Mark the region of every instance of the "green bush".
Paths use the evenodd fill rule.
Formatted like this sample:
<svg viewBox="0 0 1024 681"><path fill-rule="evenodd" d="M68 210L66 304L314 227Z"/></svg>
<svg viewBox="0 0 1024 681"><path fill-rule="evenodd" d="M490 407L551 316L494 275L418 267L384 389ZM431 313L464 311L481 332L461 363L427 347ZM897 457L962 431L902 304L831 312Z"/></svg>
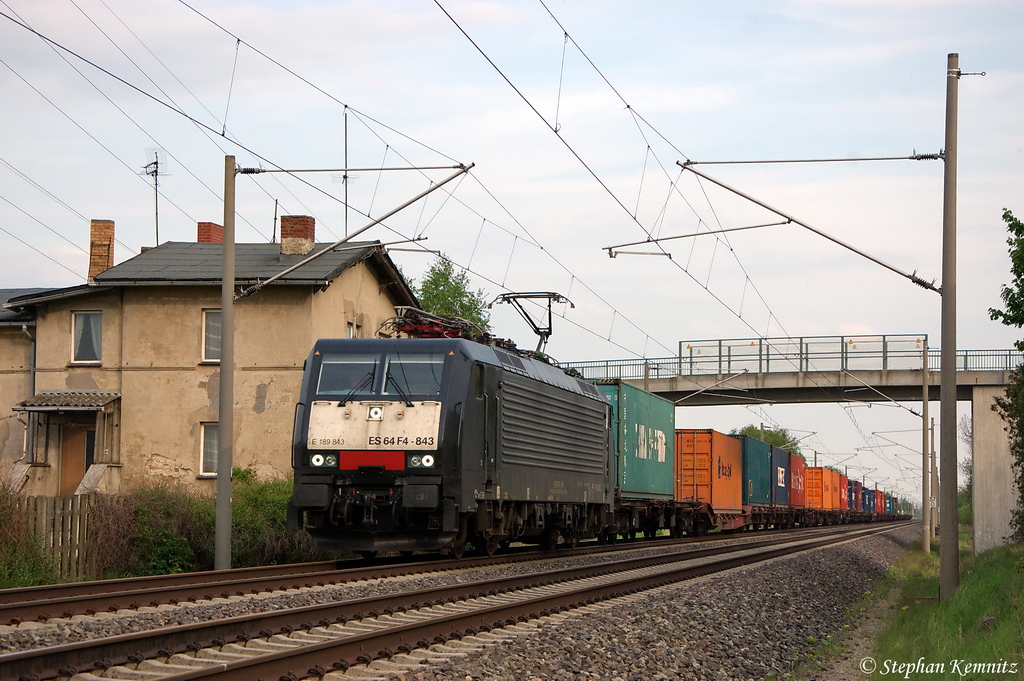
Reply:
<svg viewBox="0 0 1024 681"><path fill-rule="evenodd" d="M105 576L133 576L209 570L214 570L215 496L199 494L179 486L162 485L141 488L128 495L107 496L97 505L91 526L94 531L93 540L104 547L102 569ZM241 567L317 560L326 557L315 546L307 534L290 532L285 527L286 510L292 487L290 480L260 481L252 469L234 469L232 484L232 567Z"/></svg>
<svg viewBox="0 0 1024 681"><path fill-rule="evenodd" d="M46 550L41 539L21 511L18 504L18 494L0 483L0 518L4 518L0 525L0 589L39 585L59 582L59 568L57 562Z"/></svg>
<svg viewBox="0 0 1024 681"><path fill-rule="evenodd" d="M137 576L186 572L212 568L213 546L213 499L178 486L158 485L138 489L127 495L101 495L94 506L90 521L90 539L94 546L103 547L98 553L101 572L104 576Z"/></svg>
<svg viewBox="0 0 1024 681"><path fill-rule="evenodd" d="M958 521L959 525L973 525L973 508L971 503L965 502L960 502L958 506Z"/></svg>
<svg viewBox="0 0 1024 681"><path fill-rule="evenodd" d="M263 482L257 480L251 470L243 469L243 474L236 473L233 483L232 516L232 566L240 567L309 561L323 558L307 534L291 532L285 527L287 507L292 491L292 481L281 479Z"/></svg>

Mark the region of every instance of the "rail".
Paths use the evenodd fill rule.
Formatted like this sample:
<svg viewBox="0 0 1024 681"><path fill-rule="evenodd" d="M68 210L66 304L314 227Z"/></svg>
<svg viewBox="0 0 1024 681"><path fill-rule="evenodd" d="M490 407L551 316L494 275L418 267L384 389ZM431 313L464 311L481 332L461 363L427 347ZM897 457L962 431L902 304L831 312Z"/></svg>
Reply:
<svg viewBox="0 0 1024 681"><path fill-rule="evenodd" d="M797 373L851 371L888 371L921 370L924 360L923 354L927 335L896 335L819 336L791 338L769 338L680 341L678 356L663 358L640 358L560 363L562 367L575 369L588 379L612 379L641 380L646 376L650 378L669 378L673 376L728 375L744 372L755 373ZM955 368L959 371L1011 371L1024 363L1024 353L1017 350L957 350ZM928 348L927 364L930 371L937 371L940 367L940 349Z"/></svg>

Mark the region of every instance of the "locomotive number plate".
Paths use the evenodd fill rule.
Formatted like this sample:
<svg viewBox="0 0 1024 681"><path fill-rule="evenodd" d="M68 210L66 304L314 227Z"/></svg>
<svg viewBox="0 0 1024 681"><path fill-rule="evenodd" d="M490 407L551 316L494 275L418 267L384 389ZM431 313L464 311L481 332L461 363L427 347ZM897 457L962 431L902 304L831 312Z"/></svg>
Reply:
<svg viewBox="0 0 1024 681"><path fill-rule="evenodd" d="M348 401L344 407L336 401L314 401L310 408L307 448L311 450L435 450L439 448L439 426L442 403L435 401L414 402L411 407L399 402L366 401L362 402Z"/></svg>

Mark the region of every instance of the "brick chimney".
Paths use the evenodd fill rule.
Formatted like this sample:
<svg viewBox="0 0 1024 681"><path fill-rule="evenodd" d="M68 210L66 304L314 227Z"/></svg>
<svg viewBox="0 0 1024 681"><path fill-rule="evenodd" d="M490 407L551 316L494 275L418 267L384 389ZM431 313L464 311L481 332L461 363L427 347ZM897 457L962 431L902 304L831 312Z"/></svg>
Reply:
<svg viewBox="0 0 1024 681"><path fill-rule="evenodd" d="M313 248L315 241L315 221L313 217L307 216L281 216L281 253L303 255L309 253Z"/></svg>
<svg viewBox="0 0 1024 681"><path fill-rule="evenodd" d="M90 252L88 281L92 282L97 275L113 266L114 224L113 220L101 220L93 219L90 225Z"/></svg>
<svg viewBox="0 0 1024 681"><path fill-rule="evenodd" d="M210 222L198 222L197 227L197 243L223 243L224 239L224 230L222 225Z"/></svg>

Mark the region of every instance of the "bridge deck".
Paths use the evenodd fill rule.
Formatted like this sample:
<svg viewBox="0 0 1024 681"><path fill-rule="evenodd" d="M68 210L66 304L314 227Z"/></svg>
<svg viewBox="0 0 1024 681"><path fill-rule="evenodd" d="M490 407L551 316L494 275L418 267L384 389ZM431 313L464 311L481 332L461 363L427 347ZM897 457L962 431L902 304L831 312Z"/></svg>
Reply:
<svg viewBox="0 0 1024 681"><path fill-rule="evenodd" d="M756 403L792 403L889 400L920 401L923 393L922 369L927 360L931 399L939 399L939 350L930 348L925 358L926 335L892 335L714 340L680 342L680 356L666 358L611 360L566 363L562 366L576 369L587 379L623 379L686 406ZM1024 353L1014 350L961 350L957 352L957 400L970 400L974 387L1006 385L1010 372L1024 362Z"/></svg>

